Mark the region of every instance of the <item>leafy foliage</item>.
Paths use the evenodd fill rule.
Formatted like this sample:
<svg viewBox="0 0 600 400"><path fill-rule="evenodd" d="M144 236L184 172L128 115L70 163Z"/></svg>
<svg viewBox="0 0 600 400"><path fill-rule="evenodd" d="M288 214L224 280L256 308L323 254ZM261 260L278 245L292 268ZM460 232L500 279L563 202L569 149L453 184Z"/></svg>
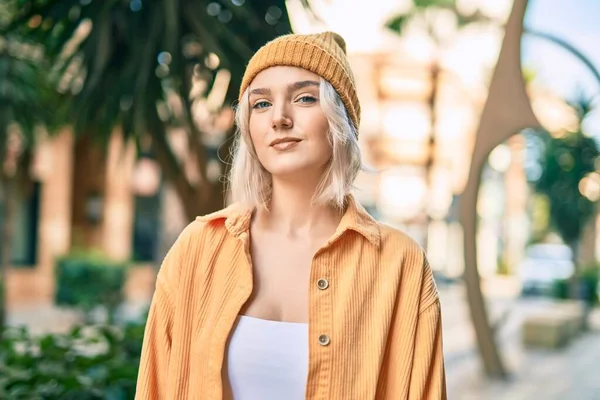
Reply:
<svg viewBox="0 0 600 400"><path fill-rule="evenodd" d="M60 98L53 89L46 75L48 60L44 56L42 49L14 32L10 32L6 28L17 9L14 0L0 1L0 185L1 219L0 230L0 283L0 332L4 325L5 313L5 272L10 255L12 238L11 236L13 215L11 211L15 202L16 183L25 187L29 180L28 168L37 134L36 129L40 124L52 128L61 112Z"/></svg>
<svg viewBox="0 0 600 400"><path fill-rule="evenodd" d="M211 126L236 99L245 67L253 53L266 42L279 35L292 31L283 0L14 0L17 4L18 12L7 29L42 45L52 65L49 74L59 91L72 98L64 122L73 125L77 134L91 135L98 143L106 145L115 127L120 127L127 138L135 138L142 151L152 152L176 190L189 218L206 213L222 206L224 190L221 179L208 176L207 167L211 157L218 153L221 159L229 155L231 121L215 129ZM187 134L186 155L176 154L167 138L169 127L182 126ZM181 164L190 160L196 164L199 179L189 178ZM194 111L199 104L207 117L199 124ZM225 143L218 151L214 149L215 142ZM226 167L221 163L221 174Z"/></svg>
<svg viewBox="0 0 600 400"><path fill-rule="evenodd" d="M578 256L579 243L585 227L596 215L597 202L600 197L600 174L595 170L600 152L596 140L585 135L582 129L583 122L592 109L591 100L582 98L570 104L579 118L577 128L572 132L566 132L561 136L553 136L540 129L543 146L543 150L539 152L538 160L542 173L534 183L535 191L547 197L549 204L549 215L550 227L560 235L563 241L571 247L576 268L570 282L569 293L572 298L587 298L588 301L593 299L590 294L595 292L593 281L598 277L581 275ZM557 282L554 294L566 293L566 282Z"/></svg>
<svg viewBox="0 0 600 400"><path fill-rule="evenodd" d="M52 87L47 77L48 60L44 55L42 48L24 37L15 33L5 31L9 16L16 12L14 2L6 1L0 8L0 68L0 163L8 156L7 151L14 151L17 145L19 153L30 151L36 138L35 129L37 125L54 126L61 111L59 97Z"/></svg>
<svg viewBox="0 0 600 400"><path fill-rule="evenodd" d="M404 34L408 25L416 21L422 22L431 38L439 44L446 38L446 34L437 30L437 23L436 14L444 13L453 17L457 28L461 28L473 23L482 22L489 22L493 20L477 9L470 12L465 12L462 8L458 6L456 0L412 0L412 6L406 12L395 15L386 22L385 26L392 31L400 35Z"/></svg>
<svg viewBox="0 0 600 400"><path fill-rule="evenodd" d="M56 284L55 303L59 305L76 306L87 312L98 306L105 306L111 314L123 301L123 289L126 279L128 265L123 263L116 263L92 254L78 254L59 259L55 268Z"/></svg>
<svg viewBox="0 0 600 400"><path fill-rule="evenodd" d="M120 328L113 326L79 326L64 334L47 334L40 337L34 337L24 328L7 329L0 344L0 399L87 400L122 400L134 398L139 363L145 323L130 323Z"/></svg>
<svg viewBox="0 0 600 400"><path fill-rule="evenodd" d="M580 275L578 285L579 297L594 306L600 303L599 293L600 285L600 265L594 263L583 268ZM562 299L566 299L570 298L570 282L566 279L562 279L554 281L552 289L552 294L555 298Z"/></svg>
<svg viewBox="0 0 600 400"><path fill-rule="evenodd" d="M28 46L15 40L1 39L7 49L0 51L0 141L4 150L7 143L10 126L14 124L18 127L24 140L21 146L26 147L35 141L35 126L39 123L44 123L51 119L45 100L49 94L43 70L37 62L29 58L23 57L23 51ZM5 155L5 151L0 151L1 158Z"/></svg>
<svg viewBox="0 0 600 400"><path fill-rule="evenodd" d="M600 153L595 139L585 136L581 131L569 133L565 136L556 138L549 136L545 144L545 149L541 159L542 173L539 179L535 184L535 190L547 196L550 203L550 219L552 227L556 229L566 243L571 243L580 237L585 225L595 213L595 203L590 199L582 194L580 189L581 181L589 174L595 171L595 163Z"/></svg>
<svg viewBox="0 0 600 400"><path fill-rule="evenodd" d="M227 101L233 101L247 61L258 47L278 34L290 32L284 1L224 1L172 0L143 1L101 0L18 0L20 10L11 27L42 44L55 65L54 75L62 81L61 89L70 91L75 97L72 111L78 132L88 131L109 134L115 124L123 123L127 134L145 132L147 125L159 122L161 117L156 110L157 103L166 104L169 92L177 93L184 102L189 99L193 79L201 79L207 82L209 91L219 70L225 69L230 72L232 81L226 96Z"/></svg>
<svg viewBox="0 0 600 400"><path fill-rule="evenodd" d="M413 0L413 3L416 8L420 8L422 9L432 7L456 7L456 0Z"/></svg>
<svg viewBox="0 0 600 400"><path fill-rule="evenodd" d="M404 14L398 14L400 15L396 15L389 20L386 24L387 28L400 34L403 34L404 32L405 27L407 23L410 18L410 15Z"/></svg>

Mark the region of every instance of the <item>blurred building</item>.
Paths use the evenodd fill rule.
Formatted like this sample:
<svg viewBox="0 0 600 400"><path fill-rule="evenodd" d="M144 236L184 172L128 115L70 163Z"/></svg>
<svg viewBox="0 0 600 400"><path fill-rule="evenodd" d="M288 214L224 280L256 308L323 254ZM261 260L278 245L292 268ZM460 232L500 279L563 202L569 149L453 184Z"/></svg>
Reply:
<svg viewBox="0 0 600 400"><path fill-rule="evenodd" d="M430 40L417 32L404 38L384 28L385 22L407 4L393 0L371 2L331 0L310 2L322 20L316 21L292 0L287 3L294 30L300 33L333 30L344 35L355 74L363 111L360 141L366 163L372 170L360 174L357 183L357 196L367 209L383 221L405 230L427 248L433 267L452 275L460 275L462 271L462 235L456 213L456 198L465 184L478 116L486 96L486 80L496 58L501 38L501 30L481 27L460 36L452 48L445 49L442 59L435 58L435 49ZM130 259L147 266L160 260L186 222L174 193L163 185L159 168L148 155L136 156L135 149L122 143L117 134L110 142L107 153L85 140L75 142L71 133L67 130L56 137L45 141L39 146L32 171L36 184L34 190L22 199L14 254L16 267L11 271L8 290L9 302L52 298L52 274L55 257L80 248L97 248L116 259ZM435 69L435 85L432 78Z"/></svg>
<svg viewBox="0 0 600 400"><path fill-rule="evenodd" d="M361 125L360 144L369 170L359 174L356 195L369 211L382 221L405 230L426 248L433 268L450 276L460 276L463 270L462 233L457 214L457 200L465 185L479 117L487 95L487 83L497 58L502 38L502 27L482 24L460 31L450 45L440 50L418 30L401 37L385 29L385 22L411 2L394 0L367 2L356 0L311 0L320 20L312 18L296 0L287 0L293 29L300 34L332 29L344 36L356 79L363 112ZM164 184L159 167L148 153L137 155L133 146L124 144L115 134L106 152L84 140L76 143L71 132L67 129L59 135L43 140L37 150L31 172L35 184L19 201L13 263L8 282L8 303L47 301L52 298L53 265L56 257L80 248L98 248L115 259L132 260L139 266L134 271L129 290L135 296L149 296L154 271L151 267L159 262L186 222L175 193ZM515 136L492 152L483 175L479 203L478 260L482 276L496 273L500 258L512 267L519 262L529 238L530 218L527 213L529 191L524 169L525 144L522 137ZM533 106L541 122L551 130L568 124L572 117L561 100L534 85L530 90ZM469 2L502 20L507 16L512 2L508 0L482 1ZM597 249L595 234L586 236L587 249Z"/></svg>
<svg viewBox="0 0 600 400"><path fill-rule="evenodd" d="M346 39L348 52L355 74L363 111L360 139L365 161L374 171L362 173L358 180L357 197L380 219L407 232L427 249L432 267L449 275L460 276L463 270L462 233L457 214L457 197L462 191L466 182L479 117L487 95L487 83L497 58L503 34L501 26L496 23L479 23L458 31L449 15L442 14L436 26L448 28L449 41L442 46L417 27L400 36L384 27L394 15L408 10L411 1L384 0L373 2L334 0L310 3L321 18L317 20L291 7L290 15L295 32L310 33L326 29L338 32ZM462 6L477 9L498 21L505 21L513 3L509 0L460 2ZM481 236L484 272L495 273L497 247L490 247L489 235L499 233L484 224ZM517 205L524 211L524 204Z"/></svg>
<svg viewBox="0 0 600 400"><path fill-rule="evenodd" d="M48 302L53 298L53 272L56 258L77 250L96 250L116 260L133 260L138 267L133 269L128 288L129 296L146 299L151 292L154 271L151 267L159 261L185 222L173 192L164 189L159 169L152 159L143 155L138 157L133 145L126 146L117 133L110 141L107 151L86 139L75 141L71 130L65 129L59 134L42 139L36 149L30 173L33 183L27 191L20 193L16 213L12 252L12 267L9 271L7 282L8 305Z"/></svg>

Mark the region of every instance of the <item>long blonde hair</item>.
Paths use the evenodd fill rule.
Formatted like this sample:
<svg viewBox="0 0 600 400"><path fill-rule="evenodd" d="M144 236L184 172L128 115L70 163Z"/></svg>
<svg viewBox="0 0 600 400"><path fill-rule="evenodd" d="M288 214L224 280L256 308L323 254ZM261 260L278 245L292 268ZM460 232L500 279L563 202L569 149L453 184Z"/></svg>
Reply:
<svg viewBox="0 0 600 400"><path fill-rule="evenodd" d="M332 157L313 197L313 204L332 205L339 208L343 208L345 198L352 189L354 181L362 166L361 155L358 143L357 132L350 119L341 98L329 82L321 77L320 84L320 104L329 123L329 141L332 148ZM235 118L237 129L232 150L233 161L229 176L229 186L232 201L251 207L261 207L268 208L271 192L271 175L261 164L256 154L249 132L249 120L250 112L247 89L236 109Z"/></svg>

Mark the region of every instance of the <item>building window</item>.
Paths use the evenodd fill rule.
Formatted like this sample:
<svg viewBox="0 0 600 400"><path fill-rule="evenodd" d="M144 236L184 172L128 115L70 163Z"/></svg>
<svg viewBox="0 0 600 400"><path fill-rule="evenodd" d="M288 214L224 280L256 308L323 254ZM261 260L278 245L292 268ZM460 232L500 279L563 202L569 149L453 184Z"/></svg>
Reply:
<svg viewBox="0 0 600 400"><path fill-rule="evenodd" d="M145 196L135 195L135 204L133 234L133 261L140 262L152 262L157 261L159 253L160 238L161 196L161 190L150 196Z"/></svg>
<svg viewBox="0 0 600 400"><path fill-rule="evenodd" d="M40 205L40 198L41 184L38 182L34 182L26 188L18 190L13 219L14 226L12 230L11 245L11 264L14 266L21 266L34 267L37 261L38 232ZM4 216L5 203L0 203L0 226L3 225L2 217ZM2 246L0 246L0 255L1 257Z"/></svg>

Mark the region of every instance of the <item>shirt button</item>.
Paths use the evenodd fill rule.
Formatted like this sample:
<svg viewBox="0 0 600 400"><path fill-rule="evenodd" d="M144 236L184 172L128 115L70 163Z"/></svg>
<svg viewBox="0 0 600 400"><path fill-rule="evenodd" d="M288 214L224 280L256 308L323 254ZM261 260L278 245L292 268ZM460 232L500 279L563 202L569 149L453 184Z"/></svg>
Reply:
<svg viewBox="0 0 600 400"><path fill-rule="evenodd" d="M330 341L330 339L328 335L322 334L324 335L320 335L318 339L320 345L325 346L329 345Z"/></svg>
<svg viewBox="0 0 600 400"><path fill-rule="evenodd" d="M322 278L317 281L317 285L320 290L324 290L328 288L329 284L328 280L323 278Z"/></svg>

